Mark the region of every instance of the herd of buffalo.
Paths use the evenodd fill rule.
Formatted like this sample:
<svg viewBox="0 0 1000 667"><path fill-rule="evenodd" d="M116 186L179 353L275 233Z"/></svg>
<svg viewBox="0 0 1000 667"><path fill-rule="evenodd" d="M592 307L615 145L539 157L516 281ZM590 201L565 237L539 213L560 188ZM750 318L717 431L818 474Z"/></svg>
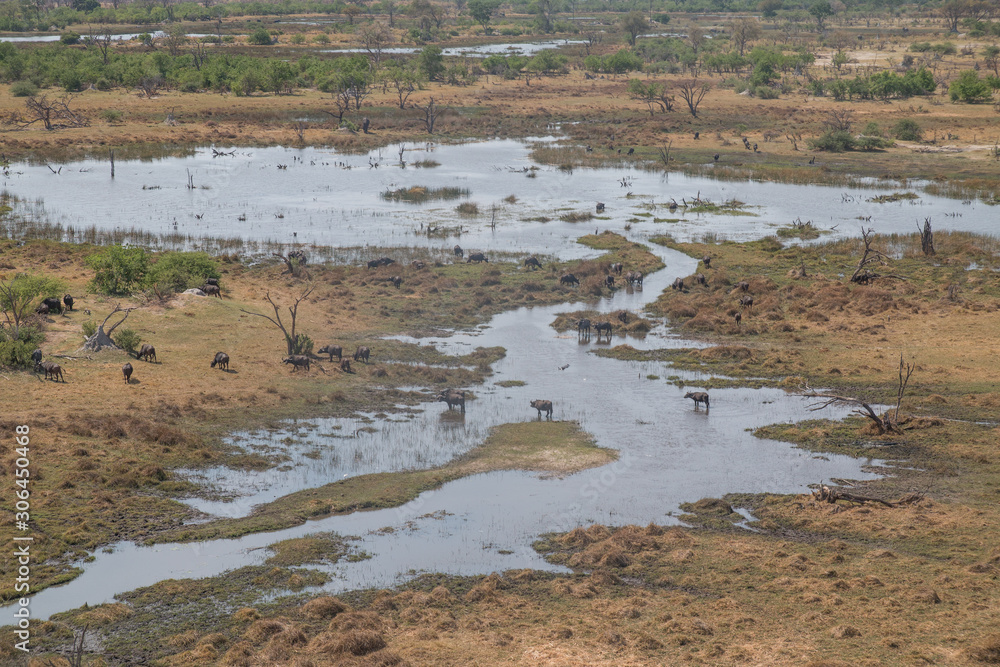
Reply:
<svg viewBox="0 0 1000 667"><path fill-rule="evenodd" d="M641 271L629 271L623 275L623 263L612 263L604 282L607 287L614 288L616 274L630 286L642 287L643 275ZM56 363L42 360L42 349L37 349L31 354L36 370L44 370L46 379L65 382L62 368ZM55 297L45 298L35 311L39 314L61 313L64 305L67 310L73 311L74 298L67 293L61 301ZM589 336L592 329L597 332L598 341L604 334L610 339L613 327L610 322L592 322L588 319L581 319L576 324L579 336ZM440 391L435 400L446 403L449 410L458 407L464 414L466 394L464 390L448 389ZM331 364L337 357L342 371L352 373L350 360L345 358L342 346L331 344L319 348L318 355L328 355ZM284 358L282 363L291 365L293 371L300 369L310 370L312 359L309 355L293 354ZM530 407L536 408L540 420L543 414L552 419L553 405L551 400L538 399L530 401ZM482 252L470 253L467 258L463 249L457 245L453 249L455 255L469 263L490 262ZM207 278L201 289L206 296L222 296L217 278ZM146 343L136 353L136 358L158 363L155 347ZM210 367L229 371L230 355L219 351L212 360ZM688 392L684 397L693 399L696 409L703 403L709 409L709 395L704 392ZM371 352L368 346L358 346L353 356L354 361L368 363ZM370 269L393 265L396 261L388 257L383 257L366 262ZM570 272L559 277L560 285L580 285L579 279ZM541 262L534 256L526 258L523 264L526 269L537 270L542 268ZM121 366L125 383L129 385L134 369L130 362ZM742 308L753 308L753 296L745 295L739 300ZM624 324L628 323L628 311L619 311L616 318ZM402 281L401 277L393 276L387 279L398 289ZM679 278L670 286L675 289L685 289L684 281ZM697 274L694 279L697 284L708 284L703 274ZM736 284L736 289L747 293L749 285L744 282ZM706 268L710 268L710 258L706 257L702 260ZM412 266L423 268L423 262L415 261ZM741 317L738 312L735 319L738 325Z"/></svg>

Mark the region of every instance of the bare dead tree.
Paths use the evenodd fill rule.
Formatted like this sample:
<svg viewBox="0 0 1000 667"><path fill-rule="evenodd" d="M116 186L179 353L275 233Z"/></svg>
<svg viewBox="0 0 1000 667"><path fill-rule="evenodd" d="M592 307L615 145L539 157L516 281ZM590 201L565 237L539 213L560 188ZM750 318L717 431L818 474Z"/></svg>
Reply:
<svg viewBox="0 0 1000 667"><path fill-rule="evenodd" d="M65 127L83 127L89 124L85 116L71 109L70 105L76 96L67 94L58 99L51 100L45 95L28 97L25 101L25 113L15 112L7 117L4 123L22 129L41 121L47 131Z"/></svg>
<svg viewBox="0 0 1000 667"><path fill-rule="evenodd" d="M849 109L835 109L830 111L824 124L829 130L836 131L850 131L853 121L853 111Z"/></svg>
<svg viewBox="0 0 1000 667"><path fill-rule="evenodd" d="M426 105L423 106L416 104L411 105L416 109L421 110L424 114L424 121L426 129L429 134L433 134L435 123L440 116L450 110L450 107L440 107L435 104L433 96Z"/></svg>
<svg viewBox="0 0 1000 667"><path fill-rule="evenodd" d="M291 355L296 353L296 344L298 340L296 332L297 314L298 305L309 296L315 287L311 285L302 295L296 298L293 306L288 306L288 310L291 317L290 327L286 327L285 323L282 320L279 306L273 301L268 292L265 297L272 307L274 311L274 318L268 315L241 309L241 312L260 317L266 319L276 326L282 332L285 337L287 348L287 353Z"/></svg>
<svg viewBox="0 0 1000 667"><path fill-rule="evenodd" d="M89 337L84 344L82 349L95 352L105 348L120 349L118 345L111 339L111 335L115 329L119 327L127 318L132 311L136 309L135 307L123 308L117 303L114 310L110 312L92 336ZM116 323L106 330L105 327L106 323L117 313L124 313L123 317Z"/></svg>
<svg viewBox="0 0 1000 667"><path fill-rule="evenodd" d="M868 419L876 429L878 435L883 435L888 433L901 434L899 423L899 409L915 365L906 363L901 354L898 373L897 398L894 411L888 412L884 415L880 415L866 402L860 399L852 397L813 391L806 387L806 391L797 394L801 397L818 399L807 408L811 411L818 411L834 405L854 406L853 412Z"/></svg>
<svg viewBox="0 0 1000 667"><path fill-rule="evenodd" d="M924 497L924 493L911 493L895 501L889 501L875 497L856 494L848 492L822 485L819 490L814 490L812 493L813 498L818 501L834 504L840 501L845 501L857 504L863 504L868 502L879 503L887 507L897 507L914 503L919 501Z"/></svg>
<svg viewBox="0 0 1000 667"><path fill-rule="evenodd" d="M924 255L929 256L936 255L933 243L933 234L929 217L926 217L924 223L922 231L918 226L918 230L921 235L921 245Z"/></svg>
<svg viewBox="0 0 1000 667"><path fill-rule="evenodd" d="M281 259L286 268L281 275L291 275L297 277L302 277L304 273L306 278L310 278L306 268L307 260L304 252L294 250L285 255L274 253L273 255Z"/></svg>
<svg viewBox="0 0 1000 667"><path fill-rule="evenodd" d="M70 651L68 660L70 667L82 667L85 643L85 636L90 624L84 626L79 635L74 635L73 643ZM56 663L51 659L47 659L45 663L47 667L56 667Z"/></svg>
<svg viewBox="0 0 1000 667"><path fill-rule="evenodd" d="M698 107L705 96L711 88L711 83L699 83L697 79L690 79L682 81L677 84L677 89L681 97L686 103L692 116L697 118Z"/></svg>
<svg viewBox="0 0 1000 667"><path fill-rule="evenodd" d="M101 54L104 66L108 64L110 47L113 41L113 36L110 26L106 25L101 25L95 30L89 26L89 43L93 44L97 47Z"/></svg>
<svg viewBox="0 0 1000 667"><path fill-rule="evenodd" d="M906 280L906 278L893 274L880 274L870 269L871 265L885 266L889 265L888 257L878 250L872 247L874 236L873 230L862 227L862 237L865 247L863 255L850 279L850 282L863 285L873 284L877 278L891 278L901 280Z"/></svg>

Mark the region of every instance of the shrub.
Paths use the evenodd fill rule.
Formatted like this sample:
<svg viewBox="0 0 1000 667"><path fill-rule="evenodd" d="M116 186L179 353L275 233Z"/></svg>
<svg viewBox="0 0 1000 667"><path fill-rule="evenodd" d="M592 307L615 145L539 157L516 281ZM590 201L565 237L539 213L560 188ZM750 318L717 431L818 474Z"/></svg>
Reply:
<svg viewBox="0 0 1000 667"><path fill-rule="evenodd" d="M309 355L312 353L314 342L310 337L304 334L297 334L295 342L292 347L293 354L304 355Z"/></svg>
<svg viewBox="0 0 1000 667"><path fill-rule="evenodd" d="M20 81L13 83L10 89L12 97L29 97L38 94L39 90L35 85L28 81Z"/></svg>
<svg viewBox="0 0 1000 667"><path fill-rule="evenodd" d="M60 36L60 43L67 45L73 45L79 43L80 35L77 33L71 31L64 33Z"/></svg>
<svg viewBox="0 0 1000 667"><path fill-rule="evenodd" d="M299 45L303 44L305 41L305 37L301 33L297 33L291 37L290 41L294 44Z"/></svg>
<svg viewBox="0 0 1000 667"><path fill-rule="evenodd" d="M189 288L203 285L206 278L220 278L217 262L205 252L169 252L162 254L159 258L148 270L147 281L152 284L162 285L173 291L179 292Z"/></svg>
<svg viewBox="0 0 1000 667"><path fill-rule="evenodd" d="M866 125L862 133L864 136L878 137L882 135L881 129L877 122L873 121L869 121Z"/></svg>
<svg viewBox="0 0 1000 667"><path fill-rule="evenodd" d="M248 38L248 43L254 45L264 45L268 46L272 45L272 39L271 35L265 27L259 27L250 34Z"/></svg>
<svg viewBox="0 0 1000 667"><path fill-rule="evenodd" d="M0 340L0 367L28 369L33 366L31 354L35 347L22 341Z"/></svg>
<svg viewBox="0 0 1000 667"><path fill-rule="evenodd" d="M147 252L141 248L127 248L119 245L109 247L103 251L87 257L86 262L95 272L95 276L91 284L91 288L98 292L113 295L121 295L128 294L141 285L145 279L149 265L149 258Z"/></svg>
<svg viewBox="0 0 1000 667"><path fill-rule="evenodd" d="M97 329L96 323L92 320L88 320L83 322L81 326L82 332L85 338L88 339L96 333Z"/></svg>
<svg viewBox="0 0 1000 667"><path fill-rule="evenodd" d="M114 124L119 122L123 119L123 114L121 111L113 109L104 109L99 114L102 119L110 124Z"/></svg>
<svg viewBox="0 0 1000 667"><path fill-rule="evenodd" d="M754 95L760 99L776 99L780 96L780 91L770 86L761 85L754 88Z"/></svg>
<svg viewBox="0 0 1000 667"><path fill-rule="evenodd" d="M855 149L855 138L849 131L843 130L837 130L828 132L816 139L809 142L813 149L834 152L842 152Z"/></svg>
<svg viewBox="0 0 1000 667"><path fill-rule="evenodd" d="M949 87L949 97L954 102L977 103L989 100L992 96L992 91L988 82L979 78L978 72L973 70L969 70L962 73Z"/></svg>
<svg viewBox="0 0 1000 667"><path fill-rule="evenodd" d="M313 37L313 41L318 44L324 45L329 44L330 40L328 36L324 33L320 33Z"/></svg>
<svg viewBox="0 0 1000 667"><path fill-rule="evenodd" d="M918 123L911 119L901 119L892 127L892 135L897 139L905 141L920 141L922 138L922 131Z"/></svg>
<svg viewBox="0 0 1000 667"><path fill-rule="evenodd" d="M114 343L124 350L130 353L134 353L142 341L140 336L132 329L125 328L118 331L112 336Z"/></svg>

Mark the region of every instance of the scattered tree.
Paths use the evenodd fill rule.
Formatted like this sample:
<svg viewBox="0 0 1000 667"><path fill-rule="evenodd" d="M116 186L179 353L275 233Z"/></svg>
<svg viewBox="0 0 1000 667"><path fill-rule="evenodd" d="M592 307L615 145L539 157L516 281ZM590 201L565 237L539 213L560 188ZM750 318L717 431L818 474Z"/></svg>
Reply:
<svg viewBox="0 0 1000 667"><path fill-rule="evenodd" d="M23 129L37 122L42 122L46 130L51 130L68 127L83 127L89 124L85 116L69 107L76 97L68 94L58 99L50 100L47 95L30 95L25 101L25 113L15 112L5 119L6 124Z"/></svg>
<svg viewBox="0 0 1000 667"><path fill-rule="evenodd" d="M962 73L949 87L949 97L954 102L977 103L988 101L992 98L992 88L986 80L980 79L978 73L973 70L969 70Z"/></svg>
<svg viewBox="0 0 1000 667"><path fill-rule="evenodd" d="M423 119L426 129L429 134L433 134L435 124L440 115L450 110L450 107L440 107L435 104L433 96L426 105L422 106L417 104L412 105L415 108L420 110L425 114Z"/></svg>
<svg viewBox="0 0 1000 667"><path fill-rule="evenodd" d="M393 34L387 25L378 21L374 21L359 28L355 33L361 46L368 54L370 66L373 71L377 70L381 62L383 50L394 41Z"/></svg>
<svg viewBox="0 0 1000 667"><path fill-rule="evenodd" d="M397 94L399 109L405 109L409 97L419 88L420 82L420 78L417 72L409 64L401 66L399 65L393 65L382 72L382 81Z"/></svg>
<svg viewBox="0 0 1000 667"><path fill-rule="evenodd" d="M824 29L824 23L826 18L834 15L834 11L831 3L827 0L818 0L809 7L808 11L817 20L817 28L821 33Z"/></svg>
<svg viewBox="0 0 1000 667"><path fill-rule="evenodd" d="M650 29L650 25L641 12L633 11L627 14L621 21L621 28L627 35L629 45L634 46L639 35L644 33Z"/></svg>
<svg viewBox="0 0 1000 667"><path fill-rule="evenodd" d="M687 105L692 116L696 118L699 105L711 88L711 83L699 83L697 79L691 79L678 82L677 89L680 95Z"/></svg>
<svg viewBox="0 0 1000 667"><path fill-rule="evenodd" d="M115 245L107 248L103 251L87 257L86 262L96 273L91 284L95 291L111 295L127 295L143 284L149 268L149 256L143 248Z"/></svg>
<svg viewBox="0 0 1000 667"><path fill-rule="evenodd" d="M748 44L760 38L762 33L760 24L755 18L745 17L736 20L731 26L731 36L732 40L737 47L740 56L742 57Z"/></svg>
<svg viewBox="0 0 1000 667"><path fill-rule="evenodd" d="M639 79L630 79L627 89L630 98L646 104L652 117L657 107L664 112L672 111L674 100L673 96L667 94L667 90L664 84L656 82L644 83Z"/></svg>
<svg viewBox="0 0 1000 667"><path fill-rule="evenodd" d="M43 276L21 273L9 280L0 281L0 307L5 319L3 326L7 331L10 340L17 341L21 339L21 328L27 319L33 315L38 302L43 298L56 296L61 293L63 286L61 282L55 279Z"/></svg>
<svg viewBox="0 0 1000 667"><path fill-rule="evenodd" d="M315 287L311 285L302 295L295 299L294 305L287 307L291 318L290 327L285 325L282 320L279 306L273 301L268 292L265 297L272 307L274 311L274 318L268 315L245 310L241 309L242 312L252 315L261 317L269 321L281 330L285 338L288 355L296 354L296 350L301 344L299 338L296 334L297 314L298 305L309 296Z"/></svg>
<svg viewBox="0 0 1000 667"><path fill-rule="evenodd" d="M490 34L491 30L489 24L495 14L501 5L501 0L469 0L467 7L472 18L483 27L485 34Z"/></svg>
<svg viewBox="0 0 1000 667"><path fill-rule="evenodd" d="M869 285L882 278L891 278L905 280L902 276L891 274L880 274L868 268L872 266L889 266L889 259L885 254L872 247L875 237L872 229L861 228L864 250L863 255L849 281L856 284Z"/></svg>

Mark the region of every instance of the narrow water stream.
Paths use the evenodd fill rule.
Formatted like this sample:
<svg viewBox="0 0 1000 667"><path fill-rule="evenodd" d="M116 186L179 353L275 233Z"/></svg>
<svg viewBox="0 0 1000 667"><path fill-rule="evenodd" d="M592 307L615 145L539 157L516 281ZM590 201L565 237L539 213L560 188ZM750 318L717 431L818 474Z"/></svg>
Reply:
<svg viewBox="0 0 1000 667"><path fill-rule="evenodd" d="M536 418L530 399L553 399L556 420L575 420L603 446L620 451L618 462L557 480L521 472L494 472L452 482L399 508L331 517L287 530L230 540L143 547L121 542L83 566L85 572L70 583L40 592L32 601L32 616L45 617L61 610L111 600L115 594L170 578L211 576L232 568L263 562L268 543L320 531L361 536L360 548L374 556L369 560L330 566L335 579L324 589L334 591L392 585L421 572L476 574L518 568L554 569L530 548L539 534L591 524L670 523L680 503L731 492L801 492L807 485L835 478L872 479L863 461L834 455L818 457L784 443L753 438L750 429L770 423L799 420L808 416L803 400L772 389L713 389L711 411L695 410L681 388L665 383L668 375L681 375L695 388L701 375L678 373L663 363L620 362L590 354L598 343L558 333L549 326L558 313L578 309L582 304L517 309L497 316L476 331L428 341L451 353L465 353L475 346L502 345L508 356L494 365L495 374L468 404L464 419L448 413L443 403L427 403L417 415L373 423L376 432L357 432L352 420L321 420L267 436L256 436L241 442L292 453L294 465L261 473L213 469L205 478L224 492L253 491L228 503L192 501L193 507L222 516L244 516L255 504L352 475L437 465L480 444L491 426ZM678 276L693 272L694 260L656 246L668 268L646 278L645 290L621 291L598 302L601 311L641 310ZM689 345L663 329L644 339L627 339L628 344L641 348ZM524 387L499 387L503 380L524 380ZM847 413L830 410L824 416L835 418Z"/></svg>

